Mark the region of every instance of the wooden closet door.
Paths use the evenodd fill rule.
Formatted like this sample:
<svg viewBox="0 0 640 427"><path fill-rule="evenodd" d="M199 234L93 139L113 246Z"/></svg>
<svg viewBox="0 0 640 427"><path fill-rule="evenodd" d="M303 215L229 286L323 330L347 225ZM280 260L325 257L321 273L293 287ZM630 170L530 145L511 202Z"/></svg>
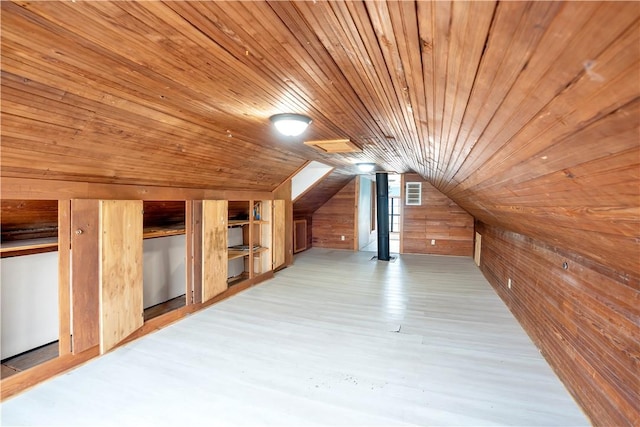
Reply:
<svg viewBox="0 0 640 427"><path fill-rule="evenodd" d="M100 205L100 232L99 236L100 264L99 279L100 287L100 352L105 353L114 347L125 338L143 325L143 205L141 200L101 200Z"/></svg>
<svg viewBox="0 0 640 427"><path fill-rule="evenodd" d="M202 229L203 237L202 242L203 246L202 263L202 303L225 291L227 287L228 257L228 251L227 247L228 237L227 219L228 213L228 202L225 200L204 200L202 210Z"/></svg>
<svg viewBox="0 0 640 427"><path fill-rule="evenodd" d="M93 347L98 346L100 342L100 296L99 273L100 269L99 248L99 236L100 232L99 219L99 212L100 206L98 200L75 199L71 201L71 273L72 331L73 354L78 354Z"/></svg>
<svg viewBox="0 0 640 427"><path fill-rule="evenodd" d="M272 252L273 260L273 271L285 263L286 246L285 241L286 224L285 217L285 200L274 200L272 220L273 226Z"/></svg>

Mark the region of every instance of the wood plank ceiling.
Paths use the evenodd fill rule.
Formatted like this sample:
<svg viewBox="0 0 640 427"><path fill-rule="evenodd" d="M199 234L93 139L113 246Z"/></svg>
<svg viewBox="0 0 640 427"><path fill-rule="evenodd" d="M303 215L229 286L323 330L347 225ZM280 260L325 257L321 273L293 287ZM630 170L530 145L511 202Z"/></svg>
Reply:
<svg viewBox="0 0 640 427"><path fill-rule="evenodd" d="M307 160L319 160L353 174L355 161L375 161L381 170L418 173L477 218L570 249L624 272L640 272L640 172L639 114L640 4L636 2L444 2L411 1L291 2L6 2L2 1L2 176L95 182L204 188L272 190ZM323 154L303 144L303 138L280 138L268 123L270 115L286 112L305 113L314 119L304 139L351 139L363 152L339 155Z"/></svg>

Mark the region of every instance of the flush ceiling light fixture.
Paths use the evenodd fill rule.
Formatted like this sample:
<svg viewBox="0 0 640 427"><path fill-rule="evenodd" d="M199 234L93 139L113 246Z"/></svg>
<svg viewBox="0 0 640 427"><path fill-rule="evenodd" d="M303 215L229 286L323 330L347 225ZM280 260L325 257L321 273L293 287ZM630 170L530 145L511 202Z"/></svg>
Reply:
<svg viewBox="0 0 640 427"><path fill-rule="evenodd" d="M357 163L356 165L361 172L371 172L375 168L375 164L373 163Z"/></svg>
<svg viewBox="0 0 640 427"><path fill-rule="evenodd" d="M284 114L277 114L269 118L278 131L284 135L289 136L297 136L303 133L312 121L312 119L303 115L286 113Z"/></svg>

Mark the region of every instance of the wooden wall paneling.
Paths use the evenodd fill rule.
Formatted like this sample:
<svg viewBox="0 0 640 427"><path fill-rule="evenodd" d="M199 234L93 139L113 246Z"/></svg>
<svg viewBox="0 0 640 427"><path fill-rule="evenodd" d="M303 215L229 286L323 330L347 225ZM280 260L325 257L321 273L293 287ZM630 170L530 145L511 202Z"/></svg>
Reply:
<svg viewBox="0 0 640 427"><path fill-rule="evenodd" d="M480 268L494 288L520 322L595 425L607 425L634 426L640 421L639 394L640 372L637 368L640 343L637 338L640 315L640 277L636 275L623 278L615 271L572 252L556 248L528 237L478 222L478 229L482 236L482 259Z"/></svg>
<svg viewBox="0 0 640 427"><path fill-rule="evenodd" d="M227 279L228 261L227 250L228 230L227 226L228 204L227 200L204 200L202 203L202 245L203 249L202 272L202 302L204 303L227 289Z"/></svg>
<svg viewBox="0 0 640 427"><path fill-rule="evenodd" d="M294 221L306 221L306 231L302 232L306 235L306 241L305 245L307 250L313 246L312 227L313 216L311 214L307 215L296 214L294 217Z"/></svg>
<svg viewBox="0 0 640 427"><path fill-rule="evenodd" d="M53 237L57 236L58 224L58 202L55 200L9 200L3 198L0 202L0 221L1 225L0 236L3 242L28 239ZM3 197L7 196L6 195L3 188Z"/></svg>
<svg viewBox="0 0 640 427"><path fill-rule="evenodd" d="M636 99L623 107L593 122L576 132L566 137L556 139L551 143L527 146L523 153L514 154L518 159L507 172L496 173L491 177L484 180L479 188L497 197L514 196L520 197L521 191L543 186L553 185L553 190L567 180L556 182L546 181L552 178L558 178L556 172L570 170L576 167L590 167L593 174L602 168L600 162L609 162L610 158L638 148L637 134L638 128L638 120L629 120L629 117L638 117L640 113L640 100ZM633 157L628 154L627 162L615 162L622 166L635 163ZM575 156L575 145L580 144L580 156ZM541 200L526 200L527 204L533 201L537 202ZM559 191L547 191L553 195ZM507 191L507 180L510 185ZM593 200L596 204L600 200Z"/></svg>
<svg viewBox="0 0 640 427"><path fill-rule="evenodd" d="M143 203L139 200L102 200L100 204L100 312L100 352L105 353L116 346L129 335L144 324L143 310Z"/></svg>
<svg viewBox="0 0 640 427"><path fill-rule="evenodd" d="M184 54L178 49L169 49L166 55L156 55L157 50L149 50L151 33L159 30L167 34L167 26L172 24L176 27L187 26L179 37L175 32L172 40L181 41L194 50L199 44L189 44L191 37L210 44L208 39L174 14L170 24L154 17L171 12L164 6L147 6L148 11L140 10L134 11L136 7L104 4L67 9L49 9L45 7L14 8L10 5L6 6L14 27L22 27L24 31L31 31L32 38L55 44L62 53L57 63L60 67L56 72L68 71L64 87L74 84L73 75L82 75L87 79L110 87L110 91L121 111L95 115L83 132L102 135L106 133L103 129L116 127L124 130L141 145L149 142L149 138L138 138L141 129L146 129L149 135L171 134L178 126L168 127L167 122L193 128L193 123L201 122L200 129L191 132L191 136L179 139L183 146L188 144L191 150L175 150L154 156L154 164L149 164L148 159L135 154L131 147L123 144L119 153L110 153L102 158L102 164L119 169L116 180L132 179L150 184L159 176L174 178L174 182L191 181L190 187L199 186L192 180L202 180L202 175L210 173L210 182L224 178L224 174L210 172L210 162L193 162L198 156L192 157L197 151L188 141L197 141L197 135L203 133L206 120L195 119L186 112L193 113L195 105L190 99L201 99L198 115L203 119L210 114L210 109L201 106L207 102L202 96L206 91L196 91L191 87L212 82L206 75L204 63L200 64L200 56L211 57L209 65L218 63L205 48L200 49L205 55ZM274 161L281 165L270 167L256 166L265 175L261 181L263 189L272 188L284 179L292 169L282 157L274 156ZM183 71L174 67L177 62L192 64L194 72L191 76L191 85L176 83L185 80L179 78L171 79L165 75ZM234 130L237 139L231 156L238 156L239 151L246 150L245 159L250 158L250 148L255 145L248 143ZM66 178L73 179L72 170L61 170L71 159L62 157L49 163L51 173L58 169ZM89 89L79 87L75 90L69 88L70 92L81 93L97 101L94 110L106 111L98 92L88 94ZM17 44L27 45L20 48L37 52L38 46L19 39L13 39L14 31L8 31L8 39ZM211 156L201 149L206 145L200 144L201 157L207 156L212 163L224 167L221 161L222 155ZM61 28L66 26L65 17L76 14L77 21L71 30ZM72 43L76 55L63 55L70 46L68 40L78 37L78 43ZM115 14L119 16L118 25L110 25L103 18ZM93 170L93 176L104 175L88 162L84 162L82 167ZM154 72L149 67L135 63L142 57L146 57L145 61L156 67ZM218 139L227 138L227 128L217 129ZM155 87L161 89L164 95L159 97L148 92ZM134 106L144 107L144 111L133 113L125 110ZM100 142L90 138L85 141L86 145L96 144L94 148L99 149ZM53 145L48 145L49 157L55 158L54 150L60 150ZM129 69L135 71L130 73L113 73L112 69ZM46 61L31 58L40 62L40 69L50 69ZM78 156L74 166L77 170L85 156ZM113 30L131 25L135 27L125 32ZM123 89L128 86L135 87L135 94ZM148 116L154 119L156 126L149 126ZM184 173L176 174L175 168L179 164ZM129 124L134 118L140 118L140 124ZM7 59L12 57L12 50L7 49ZM29 75L35 81L46 78ZM255 81L261 81L259 74L254 73ZM237 116L228 116L227 120L237 120ZM158 146L166 146L160 137ZM260 128L264 129L269 124L262 122ZM179 61L169 60L173 57L180 57ZM256 87L249 79L246 84ZM104 122L101 129L95 125ZM248 185L247 181L236 188ZM218 49L218 53L225 55L224 51ZM228 95L230 101L236 95ZM112 143L118 143L118 139L112 139ZM121 170L119 165L129 166ZM84 139L82 133L76 137ZM216 45L207 46L214 50ZM89 25L79 25L86 21ZM220 81L225 80L220 73ZM232 182L240 183L240 178ZM160 112L166 113L157 118ZM229 57L227 62L235 60ZM190 163L190 169L184 168ZM149 175L144 178L145 171ZM212 151L210 144L208 151Z"/></svg>
<svg viewBox="0 0 640 427"><path fill-rule="evenodd" d="M564 6L558 13L523 71L480 138L473 156L469 156L454 177L455 182L461 183L477 173L480 168L484 174L497 170L490 165L510 159L509 153L520 150L522 143L534 138L539 141L549 143L557 136L569 134L590 123L594 118L601 117L630 101L637 96L638 90L632 63L638 60L637 52L631 46L637 38L637 25L633 25L639 14L636 5L620 3L610 7L603 2L583 6L578 4ZM598 77L585 71L585 57L593 64L598 64ZM616 19L617 26L603 26L601 22L609 22ZM566 43L557 44L558 37L563 35ZM569 33L569 28L578 23L577 30ZM506 164L498 170L505 170Z"/></svg>
<svg viewBox="0 0 640 427"><path fill-rule="evenodd" d="M292 186L291 178L289 178L273 191L273 198L276 200L284 200L284 219L285 223L284 238L284 252L285 258L283 266L289 266L293 264L293 214L294 204L291 199L292 193L291 185Z"/></svg>
<svg viewBox="0 0 640 427"><path fill-rule="evenodd" d="M339 249L353 250L356 241L354 232L356 225L354 220L356 213L356 179L354 178L320 208L313 213L312 222L313 247L321 247ZM341 240L341 236L345 236L345 240Z"/></svg>
<svg viewBox="0 0 640 427"><path fill-rule="evenodd" d="M483 131L492 120L495 112L500 106L504 98L510 91L517 77L528 68L528 62L545 31L561 7L560 3L546 2L527 3L515 2L502 2L497 4L491 24L491 30L484 39L487 47L482 55L473 89L467 103L463 119L460 125L456 143L452 148L449 164L440 163L440 167L446 169L443 174L433 170L429 176L434 184L444 192L456 184L452 179L455 174L474 148ZM439 37L434 37L434 43L446 43L447 39L439 40L444 33L440 32ZM429 19L421 19L425 31L429 30ZM437 72L434 77L444 78L447 73ZM434 138L432 145L439 146L439 138ZM438 61L438 55L433 54L433 61ZM424 4L424 9L429 9L429 4ZM431 49L424 52L431 56Z"/></svg>
<svg viewBox="0 0 640 427"><path fill-rule="evenodd" d="M388 134L393 136L394 145L398 145L407 151L420 150L418 143L421 137L412 116L413 108L410 98L407 94L408 85L407 78L411 79L411 75L407 76L403 67L400 53L403 49L397 44L404 42L409 43L418 41L415 20L415 5L403 9L399 16L414 15L414 21L410 23L410 18L401 26L402 32L406 31L414 36L412 41L411 36L398 38L392 23L391 15L389 9L394 6L384 2L369 1L365 3L368 18L377 38L376 52L384 62L384 67L378 70L384 70L388 73L384 81L388 89L387 94L394 109L393 121L396 125L395 133ZM411 74L410 66L407 66L407 74ZM419 95L414 100L424 98Z"/></svg>
<svg viewBox="0 0 640 427"><path fill-rule="evenodd" d="M99 281L100 258L99 253L99 204L97 200L73 199L71 203L71 281L72 303L72 345L74 354L81 353L100 344Z"/></svg>
<svg viewBox="0 0 640 427"><path fill-rule="evenodd" d="M481 262L482 236L479 232L475 232L474 253L474 263L479 267Z"/></svg>
<svg viewBox="0 0 640 427"><path fill-rule="evenodd" d="M450 255L472 256L474 236L473 217L466 212L454 202L416 174L406 174L403 182L422 182L422 206L403 206L402 225L401 229L402 239L402 253L422 253Z"/></svg>
<svg viewBox="0 0 640 427"><path fill-rule="evenodd" d="M339 169L334 169L331 173L327 175L311 189L295 201L293 205L294 215L311 215L323 205L353 179L354 175Z"/></svg>
<svg viewBox="0 0 640 427"><path fill-rule="evenodd" d="M294 222L294 253L298 253L307 249L307 219L295 219Z"/></svg>
<svg viewBox="0 0 640 427"><path fill-rule="evenodd" d="M203 213L203 201L199 200L195 200L191 203L193 207L191 219L193 228L192 247L193 254L191 267L193 271L193 303L197 304L202 302L203 277L203 247L203 227L202 223Z"/></svg>
<svg viewBox="0 0 640 427"><path fill-rule="evenodd" d="M248 272L249 279L253 279L255 276L255 264L254 253L252 245L254 244L256 236L255 232L255 228L253 225L254 217L252 214L252 207L254 203L254 200L249 200L249 216L250 222L248 227L243 227L243 241L247 243L251 246L248 257L244 257L245 265L245 271Z"/></svg>
<svg viewBox="0 0 640 427"><path fill-rule="evenodd" d="M254 229L254 244L258 244L262 249L258 251L254 251L254 275L257 276L266 272L274 270L274 247L275 243L274 238L274 221L273 214L275 209L273 200L253 201L257 206L256 212L259 213L259 220L254 216L254 221L256 226ZM283 249L277 248L281 251Z"/></svg>
<svg viewBox="0 0 640 427"><path fill-rule="evenodd" d="M273 270L275 270L286 265L286 213L285 200L273 200L273 207L272 223L273 231L272 247L273 252Z"/></svg>
<svg viewBox="0 0 640 427"><path fill-rule="evenodd" d="M585 73L540 110L538 119L528 123L508 139L509 145L501 148L498 156L479 156L473 160L475 165L487 162L481 171L476 170L466 176L464 185L460 189L476 188L490 177L508 170L512 166L529 159L531 155L552 145L556 141L571 135L596 121L601 119L630 103L637 100L638 93L637 76L637 66L640 61L634 49L640 42L640 29L636 26L623 33L614 45L599 57L598 77ZM575 105L583 102L588 104L576 110Z"/></svg>
<svg viewBox="0 0 640 427"><path fill-rule="evenodd" d="M151 228L160 228L178 226L184 227L186 215L185 212L185 200L161 201L144 200L143 203L144 214L143 219L143 227L145 230Z"/></svg>
<svg viewBox="0 0 640 427"><path fill-rule="evenodd" d="M411 121L422 125L421 140L430 142L427 146L428 167L423 159L417 170L429 169L431 173L428 177L433 179L437 170L445 164L452 153L464 111L457 106L467 104L476 76L478 65L486 43L486 39L493 16L495 6L494 2L477 2L464 5L456 2L432 2L389 6L391 22L400 42L397 47L403 64L412 65L396 68L404 71L410 83L406 95L413 114ZM423 54L421 60L415 52ZM420 153L421 147L412 151Z"/></svg>
<svg viewBox="0 0 640 427"><path fill-rule="evenodd" d="M21 200L55 200L64 199L90 199L97 198L105 200L117 200L121 199L163 201L212 199L229 200L271 199L273 194L269 191L236 190L201 188L194 188L159 186L109 184L90 182L76 182L45 179L19 178L4 176L0 176L0 182L3 198Z"/></svg>
<svg viewBox="0 0 640 427"><path fill-rule="evenodd" d="M72 287L71 280L71 216L71 200L60 200L58 203L58 293L59 331L58 356L68 355L72 351L71 336L71 291Z"/></svg>
<svg viewBox="0 0 640 427"><path fill-rule="evenodd" d="M186 284L185 295L185 305L190 305L194 304L194 220L193 216L194 208L194 200L189 200L185 202L185 280Z"/></svg>

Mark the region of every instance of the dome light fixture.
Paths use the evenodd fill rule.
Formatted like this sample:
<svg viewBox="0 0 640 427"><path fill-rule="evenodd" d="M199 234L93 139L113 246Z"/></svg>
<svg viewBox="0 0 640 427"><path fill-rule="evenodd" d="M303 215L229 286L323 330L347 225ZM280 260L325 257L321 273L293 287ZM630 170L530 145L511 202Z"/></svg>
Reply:
<svg viewBox="0 0 640 427"><path fill-rule="evenodd" d="M288 136L297 136L303 133L312 121L312 119L304 115L287 113L282 114L277 114L270 117L270 121L274 124L277 130L282 134Z"/></svg>
<svg viewBox="0 0 640 427"><path fill-rule="evenodd" d="M375 166L375 164L373 163L357 163L356 165L361 172L370 172L374 170Z"/></svg>

